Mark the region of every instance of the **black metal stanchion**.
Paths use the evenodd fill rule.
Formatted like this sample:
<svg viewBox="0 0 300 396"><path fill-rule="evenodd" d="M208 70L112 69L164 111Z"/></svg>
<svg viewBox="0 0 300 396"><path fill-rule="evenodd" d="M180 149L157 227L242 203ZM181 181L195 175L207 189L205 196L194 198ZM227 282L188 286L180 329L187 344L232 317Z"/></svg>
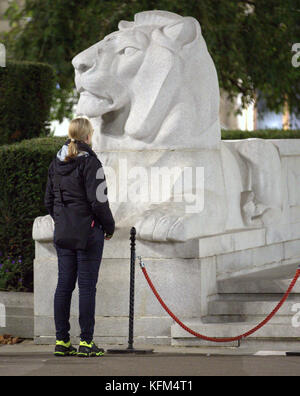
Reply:
<svg viewBox="0 0 300 396"><path fill-rule="evenodd" d="M135 257L136 259L135 250L135 241L136 231L135 227L132 227L130 233L131 248L130 249L130 282L129 305L129 328L128 345L127 349L110 349L106 351L109 353L152 353L153 349L144 350L140 349L136 349L133 347L134 337L134 302L135 280Z"/></svg>

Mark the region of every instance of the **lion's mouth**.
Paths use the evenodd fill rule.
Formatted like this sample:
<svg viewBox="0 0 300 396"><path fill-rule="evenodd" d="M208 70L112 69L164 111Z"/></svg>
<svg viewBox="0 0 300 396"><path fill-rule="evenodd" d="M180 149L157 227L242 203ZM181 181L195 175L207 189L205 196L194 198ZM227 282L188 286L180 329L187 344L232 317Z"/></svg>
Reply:
<svg viewBox="0 0 300 396"><path fill-rule="evenodd" d="M77 106L77 115L84 115L92 118L101 116L106 113L110 112L114 110L118 107L112 98L108 95L106 96L92 93L86 90L83 89L79 90L80 96Z"/></svg>
<svg viewBox="0 0 300 396"><path fill-rule="evenodd" d="M113 103L113 99L111 97L107 96L108 97L92 93L88 91L84 90L85 91L80 92L80 96L85 96L89 97L96 98L100 101L102 102L106 102L107 104L112 105Z"/></svg>
<svg viewBox="0 0 300 396"><path fill-rule="evenodd" d="M124 105L124 106L118 109L104 113L102 115L101 133L104 134L117 137L120 136L124 135L124 126L128 117L129 113L130 107L129 105Z"/></svg>
<svg viewBox="0 0 300 396"><path fill-rule="evenodd" d="M80 94L76 115L85 115L92 118L96 118L101 117L101 129L100 133L103 134L117 137L124 134L124 126L128 117L130 108L129 104L119 103L105 92L105 96L93 93L92 93L82 88L79 90Z"/></svg>

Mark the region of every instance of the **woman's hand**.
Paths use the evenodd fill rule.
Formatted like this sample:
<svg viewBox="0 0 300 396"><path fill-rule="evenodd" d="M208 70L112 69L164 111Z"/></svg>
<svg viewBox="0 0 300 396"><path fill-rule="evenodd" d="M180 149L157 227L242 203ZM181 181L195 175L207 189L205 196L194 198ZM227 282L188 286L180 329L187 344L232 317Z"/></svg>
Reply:
<svg viewBox="0 0 300 396"><path fill-rule="evenodd" d="M112 235L105 233L104 238L106 240L110 240L112 236Z"/></svg>

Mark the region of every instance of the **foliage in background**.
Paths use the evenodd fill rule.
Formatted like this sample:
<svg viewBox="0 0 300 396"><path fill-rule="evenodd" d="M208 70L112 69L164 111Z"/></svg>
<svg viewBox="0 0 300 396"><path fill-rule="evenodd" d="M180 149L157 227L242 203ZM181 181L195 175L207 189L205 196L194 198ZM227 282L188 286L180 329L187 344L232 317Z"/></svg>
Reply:
<svg viewBox="0 0 300 396"><path fill-rule="evenodd" d="M235 140L252 138L271 139L300 139L300 130L284 130L268 129L263 130L248 131L236 130L222 130L222 140Z"/></svg>
<svg viewBox="0 0 300 396"><path fill-rule="evenodd" d="M40 136L46 136L50 130L48 121L55 85L54 69L49 65L41 63L31 62L16 62L8 61L5 68L0 68L0 136L1 144L5 144L15 142Z"/></svg>
<svg viewBox="0 0 300 396"><path fill-rule="evenodd" d="M44 205L44 194L47 178L47 171L50 163L66 139L65 137L49 137L47 138L37 138L23 141L19 143L0 146L0 189L1 193L0 206L0 250L4 258L10 257L14 260L17 260L18 256L22 256L22 263L20 263L22 274L18 279L22 278L22 286L23 290L32 290L33 286L33 274L34 242L32 238L32 229L34 218L47 214Z"/></svg>
<svg viewBox="0 0 300 396"><path fill-rule="evenodd" d="M9 257L5 258L0 256L0 290L5 290L24 291L23 282L23 277L22 260L21 256L14 258Z"/></svg>
<svg viewBox="0 0 300 396"><path fill-rule="evenodd" d="M47 62L55 68L58 86L53 104L52 118L62 121L64 116L71 118L73 104L78 102L78 94L74 94L74 73L71 61L74 56L117 29L119 20L133 20L134 14L141 11L157 9L174 12L184 16L193 16L200 22L205 40L216 65L221 88L228 92L231 99L241 93L243 106L250 103L259 92L266 98L268 109L280 112L287 100L290 111L300 114L299 92L300 88L300 69L292 67L291 61L293 54L291 50L293 44L299 42L300 32L300 0L244 0L240 1L200 0L106 0L85 0L78 2L74 0L63 1L59 0L25 0L25 8L19 8L17 1L12 0L6 12L6 18L10 21L11 31L0 36L0 40L6 44L8 56L13 58Z"/></svg>

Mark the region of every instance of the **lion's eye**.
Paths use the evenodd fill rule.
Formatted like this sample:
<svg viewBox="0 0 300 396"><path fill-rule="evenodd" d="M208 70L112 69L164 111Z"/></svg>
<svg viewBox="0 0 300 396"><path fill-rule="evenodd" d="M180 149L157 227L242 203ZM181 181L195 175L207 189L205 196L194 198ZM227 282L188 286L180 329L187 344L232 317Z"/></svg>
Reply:
<svg viewBox="0 0 300 396"><path fill-rule="evenodd" d="M134 47L125 47L124 49L120 51L120 53L126 55L124 56L129 56L133 55L138 51L140 50Z"/></svg>

